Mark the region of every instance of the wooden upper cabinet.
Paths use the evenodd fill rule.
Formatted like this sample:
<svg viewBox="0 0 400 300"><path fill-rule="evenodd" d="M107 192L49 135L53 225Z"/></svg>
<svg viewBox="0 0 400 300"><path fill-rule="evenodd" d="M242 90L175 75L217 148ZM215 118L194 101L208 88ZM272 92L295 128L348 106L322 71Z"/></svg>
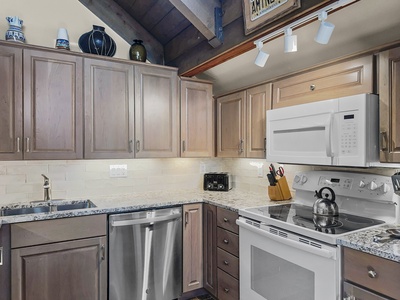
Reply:
<svg viewBox="0 0 400 300"><path fill-rule="evenodd" d="M23 159L23 154L22 144L23 139L22 116L22 49L5 46L0 46L0 159L5 160L7 159L12 160Z"/></svg>
<svg viewBox="0 0 400 300"><path fill-rule="evenodd" d="M212 82L195 81L191 79L186 79L182 78L181 81L181 157L213 157L213 123L213 109L212 86Z"/></svg>
<svg viewBox="0 0 400 300"><path fill-rule="evenodd" d="M85 112L85 158L134 158L133 146L134 136L134 66L131 64L113 62L97 59L84 59L84 79L85 85L84 90Z"/></svg>
<svg viewBox="0 0 400 300"><path fill-rule="evenodd" d="M77 159L83 157L83 136L82 75L82 57L38 50L24 49L24 147L24 159Z"/></svg>
<svg viewBox="0 0 400 300"><path fill-rule="evenodd" d="M380 116L380 132L381 136L380 145L380 162L400 162L400 47L379 53L379 96L380 100L379 104Z"/></svg>
<svg viewBox="0 0 400 300"><path fill-rule="evenodd" d="M246 157L257 158L266 158L266 111L271 108L272 84L269 83L254 87L246 90L247 99L246 100L246 126L247 130L246 143Z"/></svg>
<svg viewBox="0 0 400 300"><path fill-rule="evenodd" d="M277 108L312 102L357 94L370 93L374 93L374 58L371 54L367 56L338 63L316 69L312 71L308 71L273 82L273 100L272 109Z"/></svg>
<svg viewBox="0 0 400 300"><path fill-rule="evenodd" d="M180 128L179 115L178 80L176 69L141 65L136 65L135 70L135 149L137 158L158 157L179 157L179 132Z"/></svg>
<svg viewBox="0 0 400 300"><path fill-rule="evenodd" d="M224 96L217 99L217 157L245 157L245 135L246 131L245 116L245 110L246 92L243 91Z"/></svg>

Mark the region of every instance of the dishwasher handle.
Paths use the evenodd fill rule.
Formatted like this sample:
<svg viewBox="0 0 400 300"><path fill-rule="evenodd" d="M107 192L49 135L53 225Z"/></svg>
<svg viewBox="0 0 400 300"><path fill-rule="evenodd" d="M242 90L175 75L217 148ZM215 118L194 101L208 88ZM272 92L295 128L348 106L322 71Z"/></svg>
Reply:
<svg viewBox="0 0 400 300"><path fill-rule="evenodd" d="M170 215L165 216L155 217L137 219L125 220L112 220L111 222L111 226L116 227L127 226L152 223L167 221L177 219L181 217L181 213L175 213Z"/></svg>

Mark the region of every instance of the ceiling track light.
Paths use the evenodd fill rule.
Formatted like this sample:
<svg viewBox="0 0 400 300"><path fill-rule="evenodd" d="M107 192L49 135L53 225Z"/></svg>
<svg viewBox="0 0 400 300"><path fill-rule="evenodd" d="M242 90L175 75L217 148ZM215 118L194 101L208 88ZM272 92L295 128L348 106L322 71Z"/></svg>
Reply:
<svg viewBox="0 0 400 300"><path fill-rule="evenodd" d="M256 46L259 51L256 58L254 63L258 66L260 67L264 67L266 63L267 59L268 61L269 54L263 51L262 50L263 46L263 42L261 41L259 41Z"/></svg>
<svg viewBox="0 0 400 300"><path fill-rule="evenodd" d="M326 22L327 16L327 11L323 11L319 13L318 18L321 22L317 33L314 39L317 43L323 44L327 44L329 41L335 27L335 25L329 22Z"/></svg>
<svg viewBox="0 0 400 300"><path fill-rule="evenodd" d="M293 52L297 52L297 35L293 35L292 33L292 29L290 27L286 27L284 31L285 32L284 41L284 52L286 53Z"/></svg>
<svg viewBox="0 0 400 300"><path fill-rule="evenodd" d="M321 23L317 34L314 40L321 44L327 44L333 32L335 25L326 21L328 12L347 5L357 1L359 0L339 0L331 4L318 11L312 13L304 17L289 24L285 28L281 28L253 42L259 50L259 53L256 59L256 62L261 53L268 55L265 60L264 65L269 56L267 53L262 52L262 44L271 40L285 33L285 40L287 36L295 37L296 41L296 49L297 47L297 35L292 35L286 34L286 29L291 31L317 18L321 21ZM292 51L286 51L286 41L285 44L285 52L292 52L297 51L292 47L293 51ZM290 49L290 43L288 42L288 50ZM261 47L258 46L261 42Z"/></svg>

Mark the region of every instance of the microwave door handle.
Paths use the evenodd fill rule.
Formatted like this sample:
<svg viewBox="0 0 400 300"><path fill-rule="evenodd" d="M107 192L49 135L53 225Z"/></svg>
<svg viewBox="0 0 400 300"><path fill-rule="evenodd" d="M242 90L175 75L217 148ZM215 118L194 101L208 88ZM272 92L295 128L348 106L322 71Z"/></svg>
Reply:
<svg viewBox="0 0 400 300"><path fill-rule="evenodd" d="M327 123L325 127L325 145L326 153L327 157L333 157L334 155L332 149L332 127L333 113L330 113L329 116Z"/></svg>

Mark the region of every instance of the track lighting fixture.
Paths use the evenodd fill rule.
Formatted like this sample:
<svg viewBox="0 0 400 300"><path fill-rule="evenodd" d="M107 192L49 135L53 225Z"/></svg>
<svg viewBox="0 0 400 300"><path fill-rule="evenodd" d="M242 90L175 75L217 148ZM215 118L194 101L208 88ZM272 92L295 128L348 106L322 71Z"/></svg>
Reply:
<svg viewBox="0 0 400 300"><path fill-rule="evenodd" d="M256 44L258 51L259 51L254 63L258 66L260 67L264 67L266 63L267 59L268 61L269 54L263 51L262 50L263 46L263 42L261 41L260 41Z"/></svg>
<svg viewBox="0 0 400 300"><path fill-rule="evenodd" d="M285 53L292 52L296 52L297 50L297 35L292 35L292 29L289 27L284 30L285 34L284 39L284 51Z"/></svg>
<svg viewBox="0 0 400 300"><path fill-rule="evenodd" d="M329 41L335 27L335 25L329 22L326 22L327 16L327 11L323 11L319 13L318 18L321 22L317 33L314 39L317 43L323 44L327 44Z"/></svg>

